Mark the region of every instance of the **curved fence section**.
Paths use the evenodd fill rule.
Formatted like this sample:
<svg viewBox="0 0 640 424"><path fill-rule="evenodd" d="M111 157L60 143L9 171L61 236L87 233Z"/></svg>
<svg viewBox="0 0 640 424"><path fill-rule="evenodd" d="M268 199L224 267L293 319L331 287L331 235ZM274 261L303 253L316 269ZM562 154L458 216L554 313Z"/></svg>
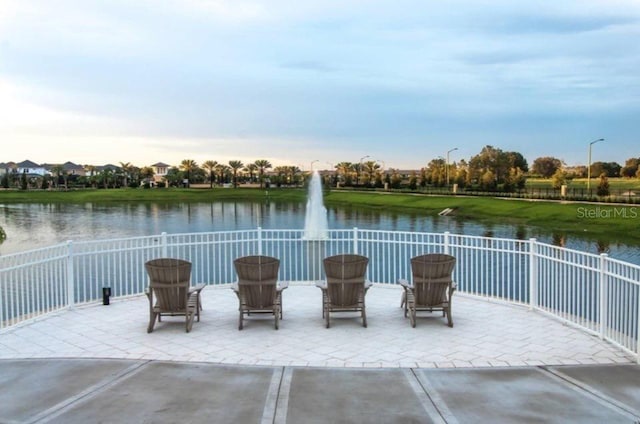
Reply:
<svg viewBox="0 0 640 424"><path fill-rule="evenodd" d="M323 279L322 258L341 253L356 253L369 257L368 280L389 285L410 276L410 258L427 253L448 253L457 258L454 276L459 292L524 305L604 338L638 357L640 318L640 266L609 258L606 254L596 255L541 243L534 239L520 240L470 236L446 233L425 233L354 229L329 230L326 240L306 240L303 230L270 230L258 228L254 230L240 231L159 235L134 238L73 242L0 257L0 330L54 311L100 300L106 286L113 297L122 297L142 294L148 284L143 263L155 257L173 257L188 260L193 263L192 282L212 285L233 283L236 277L232 265L236 257L261 254L277 257L281 260L280 279L290 281L314 281Z"/></svg>

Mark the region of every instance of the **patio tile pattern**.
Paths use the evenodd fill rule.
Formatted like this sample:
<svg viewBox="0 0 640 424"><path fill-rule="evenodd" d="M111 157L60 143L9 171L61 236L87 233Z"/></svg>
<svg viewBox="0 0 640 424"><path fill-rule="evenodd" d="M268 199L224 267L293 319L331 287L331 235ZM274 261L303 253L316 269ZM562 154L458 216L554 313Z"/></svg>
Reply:
<svg viewBox="0 0 640 424"><path fill-rule="evenodd" d="M0 359L81 358L172 361L265 366L382 368L451 368L634 363L634 358L607 342L528 308L456 294L453 300L454 328L449 328L440 313L422 313L413 329L400 308L401 287L374 284L367 297L368 328L363 328L358 314L332 314L332 327L326 330L321 312L321 291L312 285L292 283L283 295L284 317L279 330L274 330L272 317L257 315L248 318L242 331L238 330L237 298L228 286L209 286L202 292L204 308L200 322L195 322L191 333L185 333L183 317L169 317L157 324L153 333L147 334L148 304L145 296L111 300L111 305L91 304L53 314L0 332Z"/></svg>

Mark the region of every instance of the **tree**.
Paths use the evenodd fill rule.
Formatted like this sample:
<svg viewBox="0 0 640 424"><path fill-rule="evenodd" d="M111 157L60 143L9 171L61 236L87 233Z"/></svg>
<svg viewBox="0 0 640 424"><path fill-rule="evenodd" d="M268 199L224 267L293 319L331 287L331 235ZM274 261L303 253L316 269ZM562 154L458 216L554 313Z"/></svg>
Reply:
<svg viewBox="0 0 640 424"><path fill-rule="evenodd" d="M397 169L390 169L391 175L389 180L390 186L391 188L398 189L401 187L402 178L399 173Z"/></svg>
<svg viewBox="0 0 640 424"><path fill-rule="evenodd" d="M640 158L630 158L625 161L625 166L621 168L620 174L622 177L631 178L635 177L640 169Z"/></svg>
<svg viewBox="0 0 640 424"><path fill-rule="evenodd" d="M565 172L561 169L557 169L555 173L553 174L552 179L552 185L554 189L559 189L564 185L566 184L567 180L567 173Z"/></svg>
<svg viewBox="0 0 640 424"><path fill-rule="evenodd" d="M415 171L413 171L410 176L409 181L409 189L412 190L416 190L418 185L417 183L418 179L417 174Z"/></svg>
<svg viewBox="0 0 640 424"><path fill-rule="evenodd" d="M208 171L208 175L210 183L210 188L213 188L214 177L217 166L218 166L218 162L213 160L208 160L203 163L202 167L206 170Z"/></svg>
<svg viewBox="0 0 640 424"><path fill-rule="evenodd" d="M150 183L153 178L155 174L155 173L152 167L146 166L142 168L141 168L139 172L139 175L142 180L145 181L145 187L147 186L147 182L149 182Z"/></svg>
<svg viewBox="0 0 640 424"><path fill-rule="evenodd" d="M228 173L230 169L230 167L224 164L219 163L216 167L219 176L219 180L218 180L220 184L224 184L226 182L226 178Z"/></svg>
<svg viewBox="0 0 640 424"><path fill-rule="evenodd" d="M345 186L351 186L353 177L355 170L354 165L350 162L341 162L334 166L337 173L344 183Z"/></svg>
<svg viewBox="0 0 640 424"><path fill-rule="evenodd" d="M493 190L497 187L497 182L495 174L489 169L487 169L482 175L480 180L480 184L483 189L488 190Z"/></svg>
<svg viewBox="0 0 640 424"><path fill-rule="evenodd" d="M478 180L485 189L494 188L500 184L504 184L508 179L513 168L520 169L521 172L526 172L528 168L527 162L519 152L505 152L492 146L488 145L483 148L479 154L471 158L468 167L468 179L470 183ZM489 177L493 178L493 183L489 185Z"/></svg>
<svg viewBox="0 0 640 424"><path fill-rule="evenodd" d="M510 192L516 190L520 190L524 189L526 182L526 177L524 173L521 168L517 167L512 167L509 172L509 175L505 178L504 183L504 190Z"/></svg>
<svg viewBox="0 0 640 424"><path fill-rule="evenodd" d="M186 159L181 162L179 169L185 172L185 177L187 181L187 185L190 185L191 177L191 173L198 167L197 163L193 160L189 159Z"/></svg>
<svg viewBox="0 0 640 424"><path fill-rule="evenodd" d="M532 168L533 172L545 178L550 178L556 173L558 169L562 168L562 161L556 158L546 156L548 157L540 157L534 160Z"/></svg>
<svg viewBox="0 0 640 424"><path fill-rule="evenodd" d="M164 178L166 179L168 185L171 186L180 186L184 177L183 172L181 171L176 167L172 167L168 169L166 174Z"/></svg>
<svg viewBox="0 0 640 424"><path fill-rule="evenodd" d="M134 166L129 162L125 162L127 163L120 162L120 166L123 178L123 185L124 187L128 187L129 178L131 174L134 169Z"/></svg>
<svg viewBox="0 0 640 424"><path fill-rule="evenodd" d="M254 163L249 163L244 167L243 171L249 174L249 182L251 183L255 182L254 180L254 176L257 170L258 170L258 166Z"/></svg>
<svg viewBox="0 0 640 424"><path fill-rule="evenodd" d="M90 185L94 188L98 187L97 186L96 170L97 170L96 166L92 165L84 165L85 172L89 174L88 177L88 181Z"/></svg>
<svg viewBox="0 0 640 424"><path fill-rule="evenodd" d="M374 182L375 175L380 168L380 165L375 161L367 161L362 164L363 178L363 185L372 185L373 180Z"/></svg>
<svg viewBox="0 0 640 424"><path fill-rule="evenodd" d="M260 188L263 188L264 180L264 174L266 169L268 169L272 168L272 165L268 160L264 159L259 159L254 162L254 164L258 167L259 171Z"/></svg>
<svg viewBox="0 0 640 424"><path fill-rule="evenodd" d="M242 168L244 166L242 162L239 160L232 160L228 162L228 163L233 173L233 185L235 189L237 186L237 174L238 170Z"/></svg>
<svg viewBox="0 0 640 424"><path fill-rule="evenodd" d="M55 176L54 183L57 189L59 187L60 183L60 179L63 173L64 173L64 169L62 165L59 164L55 165L51 168L51 173Z"/></svg>
<svg viewBox="0 0 640 424"><path fill-rule="evenodd" d="M591 166L591 175L599 175L605 173L609 177L616 177L620 176L622 167L618 163L614 162L602 162L594 162Z"/></svg>
<svg viewBox="0 0 640 424"><path fill-rule="evenodd" d="M608 196L610 193L610 188L607 174L603 172L604 173L601 173L599 179L600 177L599 183L597 189L597 195L600 196Z"/></svg>
<svg viewBox="0 0 640 424"><path fill-rule="evenodd" d="M430 161L427 166L427 170L426 174L428 182L434 186L444 186L446 182L446 161L442 158L438 158Z"/></svg>

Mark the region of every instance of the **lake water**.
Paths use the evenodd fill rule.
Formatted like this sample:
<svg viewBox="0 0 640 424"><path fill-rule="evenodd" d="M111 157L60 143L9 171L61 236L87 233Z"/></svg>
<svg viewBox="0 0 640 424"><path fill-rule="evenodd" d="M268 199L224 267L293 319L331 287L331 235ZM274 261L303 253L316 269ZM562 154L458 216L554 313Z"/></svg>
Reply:
<svg viewBox="0 0 640 424"><path fill-rule="evenodd" d="M182 233L254 229L259 226L266 229L304 229L305 204L267 202L261 203L241 202L187 203L82 204L16 204L0 205L0 225L5 231L7 238L0 246L0 254L8 254L72 240L76 241L96 239L121 238L169 233ZM428 217L412 214L401 214L377 210L341 208L328 208L328 221L330 229L354 228L400 231L432 232L441 233L447 231L460 234L526 239L534 237L541 241L593 253L605 252L616 258L640 265L640 246L630 246L614 243L609 244L575 237L563 237L522 226L498 225L489 226L452 217Z"/></svg>

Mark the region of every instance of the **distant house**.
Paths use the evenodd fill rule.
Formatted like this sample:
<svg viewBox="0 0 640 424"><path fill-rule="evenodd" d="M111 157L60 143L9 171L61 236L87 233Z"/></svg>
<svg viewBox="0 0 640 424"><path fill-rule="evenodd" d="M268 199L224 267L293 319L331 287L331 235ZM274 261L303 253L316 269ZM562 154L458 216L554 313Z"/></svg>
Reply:
<svg viewBox="0 0 640 424"><path fill-rule="evenodd" d="M160 162L157 163L150 166L153 169L154 173L154 179L156 182L160 182L164 180L164 179L168 173L168 171L171 166L167 164Z"/></svg>
<svg viewBox="0 0 640 424"><path fill-rule="evenodd" d="M84 176L86 175L86 171L84 167L80 165L67 161L62 165L64 170L69 175Z"/></svg>
<svg viewBox="0 0 640 424"><path fill-rule="evenodd" d="M0 176L13 172L16 172L16 168L17 170L15 162L8 162L6 163L0 163Z"/></svg>
<svg viewBox="0 0 640 424"><path fill-rule="evenodd" d="M25 160L25 161L15 164L15 168L17 173L21 174L25 174L29 176L39 176L41 177L49 173L44 166L35 163L29 160Z"/></svg>

